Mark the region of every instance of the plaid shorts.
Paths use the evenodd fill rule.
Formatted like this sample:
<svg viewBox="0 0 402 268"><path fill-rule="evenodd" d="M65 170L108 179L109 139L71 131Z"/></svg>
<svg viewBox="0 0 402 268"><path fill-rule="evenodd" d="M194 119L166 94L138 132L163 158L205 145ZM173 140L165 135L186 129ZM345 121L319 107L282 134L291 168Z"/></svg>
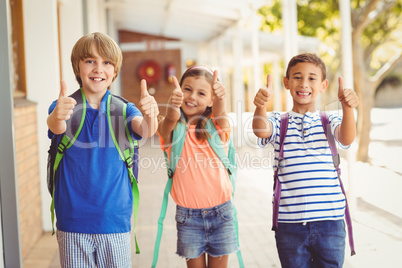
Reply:
<svg viewBox="0 0 402 268"><path fill-rule="evenodd" d="M65 232L57 230L57 239L59 246L60 261L61 267L96 267L101 268L121 267L131 268L131 239L130 232L124 233L102 234L88 234Z"/></svg>

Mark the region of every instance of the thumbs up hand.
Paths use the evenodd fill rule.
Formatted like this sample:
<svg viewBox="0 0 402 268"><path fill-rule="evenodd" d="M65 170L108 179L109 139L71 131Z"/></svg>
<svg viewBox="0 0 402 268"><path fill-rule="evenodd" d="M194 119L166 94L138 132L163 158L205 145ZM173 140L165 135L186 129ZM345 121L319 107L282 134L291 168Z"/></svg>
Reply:
<svg viewBox="0 0 402 268"><path fill-rule="evenodd" d="M343 77L339 77L338 80L339 85L338 92L338 97L343 107L354 108L359 104L359 100L357 96L356 92L351 89L344 89L344 84Z"/></svg>
<svg viewBox="0 0 402 268"><path fill-rule="evenodd" d="M272 87L272 78L271 74L268 74L267 77L267 82L266 87L260 88L256 95L254 99L254 106L255 104L257 108L261 108L266 109L268 102L271 98L273 94Z"/></svg>
<svg viewBox="0 0 402 268"><path fill-rule="evenodd" d="M154 117L158 116L159 112L158 106L154 98L148 93L146 81L147 80L143 79L141 81L141 92L139 104L139 108L143 115L143 116Z"/></svg>
<svg viewBox="0 0 402 268"><path fill-rule="evenodd" d="M177 79L174 75L172 78L175 88L172 92L170 97L168 101L168 104L165 117L174 122L178 121L179 120L181 115L180 108L184 99L184 95Z"/></svg>
<svg viewBox="0 0 402 268"><path fill-rule="evenodd" d="M169 99L168 103L174 107L171 108L175 108L179 109L181 107L184 97L183 93L176 77L174 76L172 77L175 88L172 93Z"/></svg>
<svg viewBox="0 0 402 268"><path fill-rule="evenodd" d="M213 74L212 87L214 94L214 96L220 100L224 100L226 97L226 90L224 86L218 81L218 70L215 70Z"/></svg>
<svg viewBox="0 0 402 268"><path fill-rule="evenodd" d="M54 110L54 115L56 120L61 121L67 120L70 118L74 108L77 103L75 99L72 98L67 96L67 87L66 83L63 79L61 82L60 92L55 109Z"/></svg>

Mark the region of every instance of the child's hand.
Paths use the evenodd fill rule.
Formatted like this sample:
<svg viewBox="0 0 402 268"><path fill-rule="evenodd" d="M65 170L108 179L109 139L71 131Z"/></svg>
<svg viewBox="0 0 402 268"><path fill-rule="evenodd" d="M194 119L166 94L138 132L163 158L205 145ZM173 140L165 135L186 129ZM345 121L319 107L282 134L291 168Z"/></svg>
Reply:
<svg viewBox="0 0 402 268"><path fill-rule="evenodd" d="M355 108L359 104L359 100L357 96L356 92L351 89L344 89L343 78L344 77L339 77L338 79L339 87L338 92L338 96L339 100L342 104L344 107L344 105L349 108Z"/></svg>
<svg viewBox="0 0 402 268"><path fill-rule="evenodd" d="M61 83L60 93L57 102L56 106L53 112L54 116L54 119L60 121L68 120L73 112L74 107L77 103L75 99L67 96L67 86L64 80L62 80Z"/></svg>
<svg viewBox="0 0 402 268"><path fill-rule="evenodd" d="M172 93L169 99L168 103L173 106L172 108L178 109L181 107L184 97L183 93L176 77L174 75L172 78L175 88Z"/></svg>
<svg viewBox="0 0 402 268"><path fill-rule="evenodd" d="M143 79L141 81L141 94L139 104L139 108L143 115L143 116L154 117L158 116L159 112L159 111L157 103L154 98L148 93L146 81L147 80Z"/></svg>
<svg viewBox="0 0 402 268"><path fill-rule="evenodd" d="M226 90L224 86L218 81L218 70L215 70L213 74L212 87L214 94L214 96L221 100L224 100L226 97Z"/></svg>
<svg viewBox="0 0 402 268"><path fill-rule="evenodd" d="M268 102L271 98L273 94L272 91L272 78L271 74L268 74L267 77L267 83L266 87L262 88L260 88L256 95L254 99L254 105L258 108L262 108L266 109Z"/></svg>

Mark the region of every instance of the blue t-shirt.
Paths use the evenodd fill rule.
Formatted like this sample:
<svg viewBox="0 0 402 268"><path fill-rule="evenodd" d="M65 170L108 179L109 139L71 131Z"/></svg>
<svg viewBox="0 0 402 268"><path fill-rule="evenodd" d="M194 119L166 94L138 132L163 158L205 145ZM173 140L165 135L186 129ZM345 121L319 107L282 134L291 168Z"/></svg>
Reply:
<svg viewBox="0 0 402 268"><path fill-rule="evenodd" d="M75 143L65 153L59 167L54 197L56 215L57 221L56 225L59 230L67 232L87 233L94 234L122 233L131 231L131 220L133 199L130 181L125 163L120 157L111 137L108 125L106 109L107 98L110 93L109 89L102 100L99 109L92 109L88 102L84 125ZM143 116L133 103L128 103L127 108L128 127L134 139L134 135L131 126L131 119L137 116ZM49 114L54 110L57 101L53 101L49 109ZM49 137L54 136L49 130Z"/></svg>

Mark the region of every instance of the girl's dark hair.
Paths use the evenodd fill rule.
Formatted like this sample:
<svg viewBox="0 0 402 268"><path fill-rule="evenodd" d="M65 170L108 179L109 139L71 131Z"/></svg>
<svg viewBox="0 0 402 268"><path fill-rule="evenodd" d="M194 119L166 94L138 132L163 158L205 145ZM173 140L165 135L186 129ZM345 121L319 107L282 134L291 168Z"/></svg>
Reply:
<svg viewBox="0 0 402 268"><path fill-rule="evenodd" d="M192 119L193 120L197 120L195 131L196 131L196 138L203 141L211 137L204 126L211 117L212 113L212 107L207 107L203 114ZM187 69L182 76L180 82L181 87L185 78L190 77L203 77L212 85L213 75L213 71L207 67L199 66L194 66ZM181 109L181 121L188 123L185 115Z"/></svg>

